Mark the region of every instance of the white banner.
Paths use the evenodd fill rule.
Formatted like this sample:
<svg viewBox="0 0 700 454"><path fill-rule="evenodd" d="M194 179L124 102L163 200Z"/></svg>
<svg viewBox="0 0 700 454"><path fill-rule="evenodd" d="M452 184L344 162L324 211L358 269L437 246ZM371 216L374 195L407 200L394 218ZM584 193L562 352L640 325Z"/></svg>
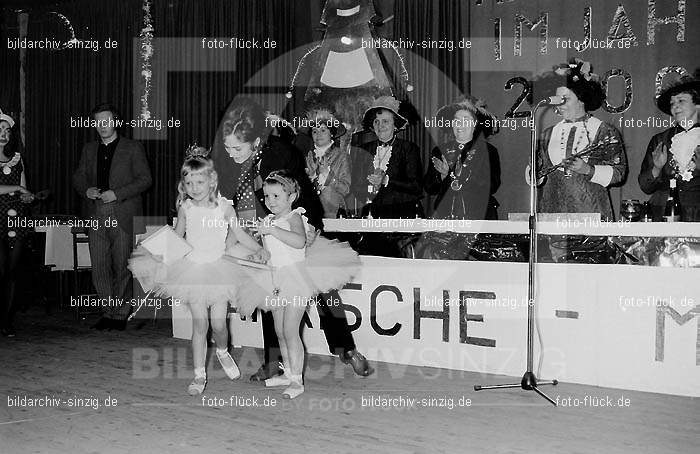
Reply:
<svg viewBox="0 0 700 454"><path fill-rule="evenodd" d="M537 312L544 350L535 342L535 369L540 355L544 353L543 368L538 378L616 388L694 396L700 396L700 270L690 269L613 265L541 264L537 266L538 278ZM526 367L527 297L527 264L418 260L363 257L362 273L341 294L358 348L370 360L498 374L521 377ZM260 322L242 322L235 316L230 325L235 345L263 346ZM325 338L319 327L317 310L311 309L310 316L313 327L305 330L305 343L310 353L329 354ZM186 306L173 307L174 336L189 339L191 328Z"/></svg>

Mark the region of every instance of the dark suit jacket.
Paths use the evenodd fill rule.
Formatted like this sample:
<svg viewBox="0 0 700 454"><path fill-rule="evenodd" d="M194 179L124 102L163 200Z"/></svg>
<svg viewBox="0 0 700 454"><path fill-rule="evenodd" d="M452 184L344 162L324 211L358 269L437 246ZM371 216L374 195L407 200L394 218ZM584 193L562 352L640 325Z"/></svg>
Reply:
<svg viewBox="0 0 700 454"><path fill-rule="evenodd" d="M673 174L672 165L672 155L670 151L672 137L682 130L678 125L653 136L648 146L638 178L640 188L647 194L651 195L649 200L655 215L661 216L667 200L669 191L669 181ZM677 180L681 206L700 206L700 166L693 171L693 178L689 181ZM655 179L652 174L653 164L653 152L661 142L665 145L668 159L659 176Z"/></svg>
<svg viewBox="0 0 700 454"><path fill-rule="evenodd" d="M434 203L433 218L451 218L481 220L486 218L489 205L490 190L495 186L491 181L492 172L491 167L491 146L479 135L476 140L470 143L455 158L455 162L450 162L450 173L454 173L456 165L463 169L457 179L462 188L457 191L452 190L451 186L453 179L449 174L444 180L434 166L431 159L425 178L425 189L427 193L437 196ZM453 153L459 152L458 143L453 140L432 149L431 157L442 158L449 150Z"/></svg>
<svg viewBox="0 0 700 454"><path fill-rule="evenodd" d="M118 226L129 233L142 233L146 230L140 221L134 217L143 216L141 194L151 186L152 180L149 166L141 143L124 137L120 137L112 161L109 174L109 189L115 192L117 200L115 200ZM73 175L73 186L80 196L83 204L83 214L87 216L94 216L96 209L96 204L103 201L87 199L86 192L88 188L96 186L97 172L97 156L98 142L94 141L86 144L83 148L78 168ZM136 220L139 225L133 225Z"/></svg>
<svg viewBox="0 0 700 454"><path fill-rule="evenodd" d="M382 186L374 197L368 193L368 185L367 176L373 172L373 162L379 141L370 142L364 146L366 153L359 153L354 162L351 181L351 191L358 200L372 199L372 215L376 217L393 218L410 218L423 215L420 199L422 197L423 177L421 159L419 149L414 143L396 138L392 148L392 153L387 167L388 183L386 187Z"/></svg>

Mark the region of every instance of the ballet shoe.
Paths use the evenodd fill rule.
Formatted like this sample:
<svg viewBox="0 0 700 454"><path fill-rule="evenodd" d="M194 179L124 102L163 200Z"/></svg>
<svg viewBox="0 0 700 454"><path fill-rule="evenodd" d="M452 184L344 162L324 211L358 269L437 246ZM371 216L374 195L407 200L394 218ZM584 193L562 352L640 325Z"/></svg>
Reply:
<svg viewBox="0 0 700 454"><path fill-rule="evenodd" d="M283 392L283 398L288 399L293 399L297 397L305 391L301 376L295 376L290 379L290 384Z"/></svg>
<svg viewBox="0 0 700 454"><path fill-rule="evenodd" d="M279 366L283 373L282 375L274 376L269 378L265 380L265 387L273 387L288 386L292 383L289 374L289 370L280 362Z"/></svg>
<svg viewBox="0 0 700 454"><path fill-rule="evenodd" d="M232 380L240 378L241 374L239 369L234 359L233 359L228 351L220 355L219 351L217 349L216 354L217 358L227 376Z"/></svg>
<svg viewBox="0 0 700 454"><path fill-rule="evenodd" d="M202 394L204 390L207 383L206 377L200 377L195 377L188 387L188 394L193 396L197 395Z"/></svg>

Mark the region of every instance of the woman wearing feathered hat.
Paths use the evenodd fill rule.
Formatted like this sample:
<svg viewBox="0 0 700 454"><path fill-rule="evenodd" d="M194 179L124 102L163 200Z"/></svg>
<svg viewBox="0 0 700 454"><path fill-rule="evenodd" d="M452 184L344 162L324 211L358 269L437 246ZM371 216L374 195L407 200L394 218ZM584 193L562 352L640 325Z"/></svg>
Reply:
<svg viewBox="0 0 700 454"><path fill-rule="evenodd" d="M539 206L541 212L600 213L603 219L612 220L614 216L608 187L623 182L627 172L627 161L621 136L613 126L595 117L590 113L601 107L604 97L604 93L596 75L592 73L590 63L576 59L533 82L535 91L549 94L556 88L556 95L562 98L563 104L556 106L557 113L563 117L561 121L544 131L538 143L538 171L555 166L560 166L537 182L544 185L539 190ZM595 150L576 156L591 146L596 146Z"/></svg>
<svg viewBox="0 0 700 454"><path fill-rule="evenodd" d="M495 176L491 165L498 168L498 157L496 148L487 142L485 138L498 131L496 117L486 109L483 101L470 96L467 96L441 108L436 114L450 140L434 148L431 154L431 160L425 179L425 189L428 194L436 195L432 217L452 219L487 219L490 207L490 197L500 183L500 170Z"/></svg>
<svg viewBox="0 0 700 454"><path fill-rule="evenodd" d="M412 218L423 215L420 199L422 195L422 166L419 148L416 144L396 137L397 132L405 128L408 123L406 115L400 112L400 102L391 96L381 96L374 101L364 114L362 123L365 130L372 130L378 139L363 146L367 153L359 155L354 164L352 176L352 191L358 199L371 201L371 213L372 217L395 218Z"/></svg>
<svg viewBox="0 0 700 454"><path fill-rule="evenodd" d="M306 118L314 146L306 155L306 172L314 185L322 203L325 218L335 218L340 208L345 209L345 196L350 192L350 163L348 153L340 149L338 139L345 134L346 130L343 124L327 109L319 108L307 112Z"/></svg>
<svg viewBox="0 0 700 454"><path fill-rule="evenodd" d="M662 215L672 179L676 180L682 210L681 221L700 222L700 80L696 77L684 76L671 83L663 89L656 100L658 108L664 113L672 116L676 123L673 127L653 136L648 146L638 179L641 189L646 193L651 195L652 217L659 219Z"/></svg>

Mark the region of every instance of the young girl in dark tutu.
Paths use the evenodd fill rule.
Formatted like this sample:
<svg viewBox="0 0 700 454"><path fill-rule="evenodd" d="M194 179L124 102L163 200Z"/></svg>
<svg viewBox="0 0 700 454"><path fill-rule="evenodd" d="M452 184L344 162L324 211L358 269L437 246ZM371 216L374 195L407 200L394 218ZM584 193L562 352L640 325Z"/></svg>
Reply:
<svg viewBox="0 0 700 454"><path fill-rule="evenodd" d="M246 269L232 261L223 259L227 235L234 235L237 241L263 259L267 258L267 254L254 239L241 229L231 203L217 195L217 175L211 160L206 157L206 150L196 148L190 150L181 170L181 179L178 186L179 195L177 200L178 214L175 232L186 240L193 248L185 257L167 265L140 246L134 253L129 263L129 267L144 289L157 295L166 296L187 305L192 316L192 343L195 378L187 389L190 395L202 394L207 382L205 365L207 345L207 334L210 317L213 336L216 344L216 356L228 377L234 380L240 376L240 371L228 351L227 311L229 302L234 304L241 298L259 298L264 290L255 287ZM240 282L248 282L243 290Z"/></svg>
<svg viewBox="0 0 700 454"><path fill-rule="evenodd" d="M263 236L263 242L270 255L269 264L273 270L256 272L250 288L246 288L246 294L254 294L257 288L264 287L268 293L263 299L247 298L239 300L239 311L246 316L258 308L273 311L275 326L283 359L284 374L265 380L266 386L285 386L283 397L294 398L304 392L303 378L304 348L299 333L300 322L309 302L318 293L340 288L354 276L360 265L358 254L346 244L318 237L307 247L307 224L303 208L291 208L299 196L299 184L285 171L271 172L264 183L265 204L272 213L258 224L258 230Z"/></svg>

